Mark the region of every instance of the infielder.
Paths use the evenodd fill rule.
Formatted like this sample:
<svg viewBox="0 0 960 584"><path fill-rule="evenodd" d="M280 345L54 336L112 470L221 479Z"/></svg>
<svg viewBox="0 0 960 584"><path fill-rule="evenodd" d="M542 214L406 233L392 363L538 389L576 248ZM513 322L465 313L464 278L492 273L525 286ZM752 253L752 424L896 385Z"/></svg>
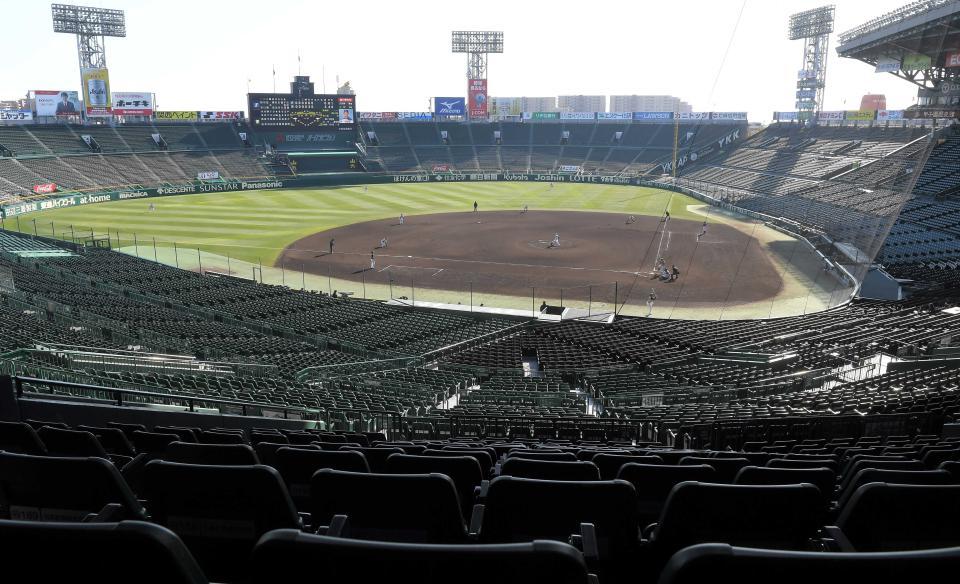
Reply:
<svg viewBox="0 0 960 584"><path fill-rule="evenodd" d="M702 225L700 233L697 236L697 241L699 242L702 237L706 235L707 231L707 221L705 220Z"/></svg>
<svg viewBox="0 0 960 584"><path fill-rule="evenodd" d="M657 297L654 289L651 290L646 301L646 306L647 304L648 311L646 315L647 317L651 316L655 300L657 299Z"/></svg>
<svg viewBox="0 0 960 584"><path fill-rule="evenodd" d="M375 258L374 253L375 252L371 251L370 258L370 269L373 270L375 269L376 262Z"/></svg>
<svg viewBox="0 0 960 584"><path fill-rule="evenodd" d="M400 213L399 218L399 224L402 225L404 224L405 218L403 213Z"/></svg>
<svg viewBox="0 0 960 584"><path fill-rule="evenodd" d="M555 233L549 247L553 248L554 247L559 247L560 243L559 234Z"/></svg>
<svg viewBox="0 0 960 584"><path fill-rule="evenodd" d="M385 237L380 240L380 247L382 248L386 248L387 246L387 238Z"/></svg>

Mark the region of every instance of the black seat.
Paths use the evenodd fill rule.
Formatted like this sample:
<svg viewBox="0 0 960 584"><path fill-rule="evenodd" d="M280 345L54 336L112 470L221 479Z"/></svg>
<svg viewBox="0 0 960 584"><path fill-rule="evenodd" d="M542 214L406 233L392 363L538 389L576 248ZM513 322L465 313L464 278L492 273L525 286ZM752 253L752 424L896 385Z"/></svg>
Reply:
<svg viewBox="0 0 960 584"><path fill-rule="evenodd" d="M591 460L598 468L601 480L611 480L617 477L621 466L628 463L645 464L653 464L658 465L663 464L663 460L659 456L653 455L639 455L600 453L593 456Z"/></svg>
<svg viewBox="0 0 960 584"><path fill-rule="evenodd" d="M942 580L942 575L960 572L960 548L952 548L924 551L873 553L837 553L769 550L734 547L724 544L708 543L688 547L676 553L662 570L659 584L702 584L706 582L735 582L739 584L791 584L838 583L902 584L906 582L933 582Z"/></svg>
<svg viewBox="0 0 960 584"><path fill-rule="evenodd" d="M420 454L424 456L471 456L475 458L480 465L485 477L489 475L494 464L495 456L485 449L466 449L462 448L456 449L428 449Z"/></svg>
<svg viewBox="0 0 960 584"><path fill-rule="evenodd" d="M109 455L96 437L91 432L58 428L50 426L43 426L36 432L47 448L49 454L55 456L96 457L109 459Z"/></svg>
<svg viewBox="0 0 960 584"><path fill-rule="evenodd" d="M831 470L827 468L805 469L775 468L749 466L741 469L735 478L734 484L741 485L778 485L808 483L817 487L821 494L824 504L827 505L832 498L836 480L836 474Z"/></svg>
<svg viewBox="0 0 960 584"><path fill-rule="evenodd" d="M844 468L844 474L839 486L841 491L846 488L852 479L861 471L867 469L899 470L904 471L922 471L927 469L921 461L913 460L874 460L862 459L849 464Z"/></svg>
<svg viewBox="0 0 960 584"><path fill-rule="evenodd" d="M45 446L34 428L28 424L19 422L8 422L0 421L0 450L8 452L36 455L46 455L47 451Z"/></svg>
<svg viewBox="0 0 960 584"><path fill-rule="evenodd" d="M656 465L629 463L622 465L617 478L630 482L634 487L637 493L637 506L641 524L645 526L656 521L659 517L667 499L674 486L685 481L712 482L717 473L711 466L705 465L694 466Z"/></svg>
<svg viewBox="0 0 960 584"><path fill-rule="evenodd" d="M488 584L492 581L504 584L588 584L587 569L579 551L567 544L552 541L512 544L470 544L448 545L400 543L339 538L305 534L292 530L277 530L263 536L253 552L251 583L287 584L318 581L318 572L324 582L387 582L399 579L420 584Z"/></svg>
<svg viewBox="0 0 960 584"><path fill-rule="evenodd" d="M525 450L514 450L507 453L506 459L519 458L531 460L556 461L563 461L574 462L578 460L575 454L569 452L555 451L541 451L530 449Z"/></svg>
<svg viewBox="0 0 960 584"><path fill-rule="evenodd" d="M553 481L500 476L490 482L483 505L475 516L477 523L471 528L479 531L479 541L486 543L530 542L539 539L548 539L565 542L573 535L584 535L581 524L591 524L595 530L602 574L615 581L620 581L629 571L630 560L637 550L640 525L636 507L636 494L632 485L624 480L601 481Z"/></svg>
<svg viewBox="0 0 960 584"><path fill-rule="evenodd" d="M846 506L853 495L861 486L871 483L909 484L916 485L942 485L953 484L957 482L951 474L942 470L895 470L864 468L843 485L843 490L839 493L837 506L840 510Z"/></svg>
<svg viewBox="0 0 960 584"><path fill-rule="evenodd" d="M858 488L841 511L836 524L849 546L843 551L873 552L927 549L956 546L960 544L960 485L914 485L879 483L869 483Z"/></svg>
<svg viewBox="0 0 960 584"><path fill-rule="evenodd" d="M460 456L439 457L398 454L394 454L387 458L386 469L389 474L418 474L439 473L448 476L455 484L464 518L470 517L474 501L474 490L481 485L483 474L479 464L474 457Z"/></svg>
<svg viewBox="0 0 960 584"><path fill-rule="evenodd" d="M773 549L805 550L817 535L825 514L819 490L811 484L759 486L715 484L685 482L679 484L671 491L659 521L650 535L648 544L644 549L644 556L651 570L659 570L670 557L682 548L700 543L716 543Z"/></svg>
<svg viewBox="0 0 960 584"><path fill-rule="evenodd" d="M205 584L207 579L181 540L173 533L164 527L140 521L124 521L117 523L65 523L0 520L0 548L6 558L17 563L30 576L24 579L33 582L95 582L99 584Z"/></svg>
<svg viewBox="0 0 960 584"><path fill-rule="evenodd" d="M689 456L681 459L678 464L682 466L691 465L708 465L714 468L717 474L713 480L718 483L733 483L737 473L744 467L752 465L748 458L726 458L704 457Z"/></svg>
<svg viewBox="0 0 960 584"><path fill-rule="evenodd" d="M202 431L198 437L198 442L208 444L233 445L247 444L243 434L239 432L233 432L209 430Z"/></svg>
<svg viewBox="0 0 960 584"><path fill-rule="evenodd" d="M397 447L384 448L374 447L364 447L340 446L339 451L353 451L362 453L369 467L371 472L380 473L386 472L386 461L389 456L393 454L404 454L403 450Z"/></svg>
<svg viewBox="0 0 960 584"><path fill-rule="evenodd" d="M323 469L314 474L311 483L311 515L314 526L327 525L336 514L349 516L349 536L360 539L432 543L467 543L467 532L455 485L449 477L441 474L396 474L362 473Z"/></svg>
<svg viewBox="0 0 960 584"><path fill-rule="evenodd" d="M136 455L135 449L130 441L122 430L118 428L89 426L80 425L75 429L88 432L94 435L102 446L108 453L113 454L131 457Z"/></svg>
<svg viewBox="0 0 960 584"><path fill-rule="evenodd" d="M51 521L82 521L87 515L102 513L102 520L146 519L146 512L113 464L104 459L94 457L84 458L50 457L0 452L0 519L17 519Z"/></svg>
<svg viewBox="0 0 960 584"><path fill-rule="evenodd" d="M235 581L243 575L246 567L242 559L248 556L259 537L270 530L286 528L300 529L301 521L278 472L271 467L260 465L239 466L186 464L155 460L145 465L144 488L153 520L177 533L185 543L210 579L216 581Z"/></svg>
<svg viewBox="0 0 960 584"><path fill-rule="evenodd" d="M290 447L289 443L285 442L272 442L262 441L255 444L254 450L260 463L279 469L279 464L277 454L280 448ZM314 450L319 451L319 447L309 444L305 445L299 445L295 447L299 449Z"/></svg>
<svg viewBox="0 0 960 584"><path fill-rule="evenodd" d="M540 460L520 458L509 458L500 465L500 475L547 480L585 481L600 480L600 472L593 462Z"/></svg>
<svg viewBox="0 0 960 584"><path fill-rule="evenodd" d="M222 465L251 465L260 464L256 454L251 447L245 444L224 444L178 442L169 443L161 459L171 462L191 464Z"/></svg>
<svg viewBox="0 0 960 584"><path fill-rule="evenodd" d="M835 460L827 458L807 459L794 459L774 458L767 461L765 466L771 468L829 468L835 472L839 472L839 465Z"/></svg>
<svg viewBox="0 0 960 584"><path fill-rule="evenodd" d="M277 468L285 482L290 493L298 509L304 511L309 510L311 497L311 479L316 471L325 468L355 472L370 473L369 467L363 454L356 451L328 451L297 447L285 447L277 450Z"/></svg>
<svg viewBox="0 0 960 584"><path fill-rule="evenodd" d="M149 432L138 430L134 430L129 435L132 442L138 453L163 453L169 444L178 441L178 437L176 434Z"/></svg>

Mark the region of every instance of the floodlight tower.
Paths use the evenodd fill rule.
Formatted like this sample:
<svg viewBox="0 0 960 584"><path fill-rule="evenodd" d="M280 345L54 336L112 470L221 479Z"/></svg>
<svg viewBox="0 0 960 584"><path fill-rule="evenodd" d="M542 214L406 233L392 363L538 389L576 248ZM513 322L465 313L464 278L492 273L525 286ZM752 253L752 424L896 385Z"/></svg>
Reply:
<svg viewBox="0 0 960 584"><path fill-rule="evenodd" d="M104 37L126 37L124 11L82 6L51 4L54 32L72 34L76 34L79 64L81 71L85 69L101 69L106 67Z"/></svg>
<svg viewBox="0 0 960 584"><path fill-rule="evenodd" d="M503 31L452 31L452 53L468 53L467 79L468 83L468 109L471 118L487 118L487 62L489 53L503 53Z"/></svg>
<svg viewBox="0 0 960 584"><path fill-rule="evenodd" d="M834 29L835 5L827 5L791 15L789 20L788 35L789 40L804 40L802 67L798 72L798 80L796 86L796 107L801 113L808 112L808 118L815 124L817 112L821 111L824 97L829 35Z"/></svg>

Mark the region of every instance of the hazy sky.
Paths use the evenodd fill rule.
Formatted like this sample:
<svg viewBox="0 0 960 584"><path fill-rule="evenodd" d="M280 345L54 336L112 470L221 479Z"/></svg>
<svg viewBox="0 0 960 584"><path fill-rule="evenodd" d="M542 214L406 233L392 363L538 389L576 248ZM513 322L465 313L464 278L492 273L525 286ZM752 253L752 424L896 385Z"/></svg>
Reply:
<svg viewBox="0 0 960 584"><path fill-rule="evenodd" d="M342 2L275 0L261 2L214 0L101 0L91 4L126 10L128 37L105 39L112 90L154 92L160 110L246 110L245 91L273 90L272 66L276 65L276 88L286 92L291 76L297 74L297 53L302 54L302 71L314 79L318 90L336 91L336 78L352 81L361 111L429 111L429 97L466 95L466 55L450 53L451 30L504 30L505 53L489 57L489 94L495 96L553 96L561 94L673 94L691 103L696 111L748 111L752 121L769 121L773 110L792 110L802 43L785 39L789 14L824 4L809 0L747 0L739 26L734 30L743 0L720 0L529 2L492 0L476 3L410 0ZM0 0L4 57L0 77L0 100L21 97L30 89L79 89L75 36L52 33L49 2ZM891 75L874 73L869 65L835 56L836 36L831 37L825 109L857 109L863 93L886 93L889 109L905 108L915 102L916 87ZM841 32L908 3L904 0L836 0L836 31ZM721 70L721 63L732 36L730 51Z"/></svg>

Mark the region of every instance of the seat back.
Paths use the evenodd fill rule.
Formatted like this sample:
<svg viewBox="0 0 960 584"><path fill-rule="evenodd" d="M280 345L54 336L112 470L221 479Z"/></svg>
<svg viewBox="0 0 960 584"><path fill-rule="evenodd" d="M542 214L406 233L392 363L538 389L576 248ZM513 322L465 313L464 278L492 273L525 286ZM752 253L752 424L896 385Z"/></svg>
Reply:
<svg viewBox="0 0 960 584"><path fill-rule="evenodd" d="M741 485L779 485L809 483L817 487L825 504L832 500L836 479L836 474L828 468L800 469L784 468L773 468L749 466L741 469L735 479L734 484Z"/></svg>
<svg viewBox="0 0 960 584"><path fill-rule="evenodd" d="M689 456L681 459L678 464L681 465L711 465L716 471L715 482L722 483L732 483L736 475L743 467L751 465L750 460L746 458L729 458L701 457Z"/></svg>
<svg viewBox="0 0 960 584"><path fill-rule="evenodd" d="M314 474L311 483L310 511L314 525L325 525L336 515L348 515L350 537L361 539L431 543L466 543L466 529L455 485L449 477L438 473L424 474L396 474L362 473L325 469L321 469Z"/></svg>
<svg viewBox="0 0 960 584"><path fill-rule="evenodd" d="M593 456L591 460L598 468L601 480L611 480L616 478L621 466L628 463L647 464L663 464L663 460L659 456L653 455L639 455L621 454L601 453Z"/></svg>
<svg viewBox="0 0 960 584"><path fill-rule="evenodd" d="M838 498L838 508L843 509L849 502L854 493L862 486L869 483L880 483L926 485L940 485L957 483L954 477L944 470L897 470L864 468L844 484Z"/></svg>
<svg viewBox="0 0 960 584"><path fill-rule="evenodd" d="M129 519L142 519L146 517L146 512L113 464L102 458L49 457L0 452L0 519L16 519L50 521L82 521L89 513L98 513L108 504L119 505L122 517Z"/></svg>
<svg viewBox="0 0 960 584"><path fill-rule="evenodd" d="M652 538L660 553L669 555L687 546L701 543L716 542L749 547L760 547L774 549L804 549L822 526L825 512L819 490L811 484L787 485L734 485L686 482L678 484L671 492Z"/></svg>
<svg viewBox="0 0 960 584"><path fill-rule="evenodd" d="M386 461L389 456L393 454L404 454L403 450L397 447L379 448L381 447L364 447L340 446L339 451L353 451L363 453L371 472L382 473L386 472Z"/></svg>
<svg viewBox="0 0 960 584"><path fill-rule="evenodd" d="M712 482L716 476L716 472L711 466L705 465L656 465L629 463L621 466L617 478L630 482L635 488L637 495L637 506L642 526L657 521L661 513L668 496L676 484L686 481Z"/></svg>
<svg viewBox="0 0 960 584"><path fill-rule="evenodd" d="M600 480L600 474L596 465L592 462L540 460L517 458L509 458L500 465L500 475L547 480L582 481Z"/></svg>
<svg viewBox="0 0 960 584"><path fill-rule="evenodd" d="M734 575L737 584L809 584L813 582L868 582L874 584L895 584L912 581L933 582L942 579L942 575L960 572L960 548L953 548L925 551L874 553L838 553L768 550L734 547L725 544L707 543L688 547L676 553L661 572L659 584L700 584L717 580L717 575Z"/></svg>
<svg viewBox="0 0 960 584"><path fill-rule="evenodd" d="M0 421L0 451L34 455L46 455L48 451L34 428L28 424L19 422L10 422Z"/></svg>
<svg viewBox="0 0 960 584"><path fill-rule="evenodd" d="M175 532L185 543L211 580L235 580L244 574L245 564L239 559L246 558L261 535L273 529L301 528L300 519L278 472L271 467L260 465L200 465L154 460L146 464L143 480L144 493L149 501L152 520Z"/></svg>
<svg viewBox="0 0 960 584"><path fill-rule="evenodd" d="M316 582L318 566L325 582L354 582L360 570L364 582L395 581L397 577L422 584L488 584L493 580L503 584L528 584L539 582L554 584L588 584L587 569L579 551L564 543L549 541L513 544L471 544L449 545L403 543L337 538L305 534L291 530L278 530L265 535L257 545L252 558L252 582Z"/></svg>
<svg viewBox="0 0 960 584"><path fill-rule="evenodd" d="M108 454L99 441L92 433L84 431L64 429L50 426L43 426L37 432L38 437L42 440L50 455L58 456L97 457L108 459Z"/></svg>
<svg viewBox="0 0 960 584"><path fill-rule="evenodd" d="M837 525L857 550L862 552L912 550L960 546L960 485L915 485L882 483L876 482L860 486L843 507L837 520Z"/></svg>
<svg viewBox="0 0 960 584"><path fill-rule="evenodd" d="M258 443L253 447L258 459L261 463L278 469L279 464L277 454L279 449L291 446L286 442L271 442L263 441ZM297 445L296 448L300 449L315 450L319 451L319 447L308 444L306 445Z"/></svg>
<svg viewBox="0 0 960 584"><path fill-rule="evenodd" d="M148 432L139 430L134 430L129 435L132 442L138 453L162 453L166 451L167 446L171 443L178 441L178 436L175 434L152 432Z"/></svg>
<svg viewBox="0 0 960 584"><path fill-rule="evenodd" d="M467 456L436 457L401 454L394 454L387 458L386 469L389 474L421 474L438 473L446 475L452 480L456 487L464 518L470 517L474 501L474 489L480 486L483 479L483 474L478 463L475 458Z"/></svg>
<svg viewBox="0 0 960 584"><path fill-rule="evenodd" d="M446 448L442 449L428 449L423 451L420 455L427 456L470 456L478 460L485 477L490 472L494 464L495 456L485 449L467 449L461 448L459 449Z"/></svg>
<svg viewBox="0 0 960 584"><path fill-rule="evenodd" d="M122 430L118 428L106 427L87 426L81 425L75 429L88 432L94 435L102 446L108 453L126 456L134 456L136 452L133 445Z"/></svg>
<svg viewBox="0 0 960 584"><path fill-rule="evenodd" d="M205 584L207 579L181 540L172 532L161 526L140 521L124 521L117 523L67 523L0 520L0 546L5 556L12 559L29 571L31 582L95 582L99 584Z"/></svg>
<svg viewBox="0 0 960 584"><path fill-rule="evenodd" d="M839 465L834 459L827 458L805 459L796 459L772 458L766 463L765 467L772 468L828 468L838 473Z"/></svg>
<svg viewBox="0 0 960 584"><path fill-rule="evenodd" d="M192 443L178 441L168 445L162 459L171 462L206 465L251 465L260 464L256 454L252 448L245 444L226 444Z"/></svg>
<svg viewBox="0 0 960 584"><path fill-rule="evenodd" d="M310 483L315 472L323 468L365 473L371 472L363 454L356 451L326 451L322 450L296 447L285 447L277 450L277 469L280 473L298 509L305 511L310 508L311 488Z"/></svg>
<svg viewBox="0 0 960 584"><path fill-rule="evenodd" d="M556 451L540 451L532 449L525 450L516 450L506 453L506 459L519 458L531 460L554 461L564 461L573 462L577 461L576 455L570 452Z"/></svg>

